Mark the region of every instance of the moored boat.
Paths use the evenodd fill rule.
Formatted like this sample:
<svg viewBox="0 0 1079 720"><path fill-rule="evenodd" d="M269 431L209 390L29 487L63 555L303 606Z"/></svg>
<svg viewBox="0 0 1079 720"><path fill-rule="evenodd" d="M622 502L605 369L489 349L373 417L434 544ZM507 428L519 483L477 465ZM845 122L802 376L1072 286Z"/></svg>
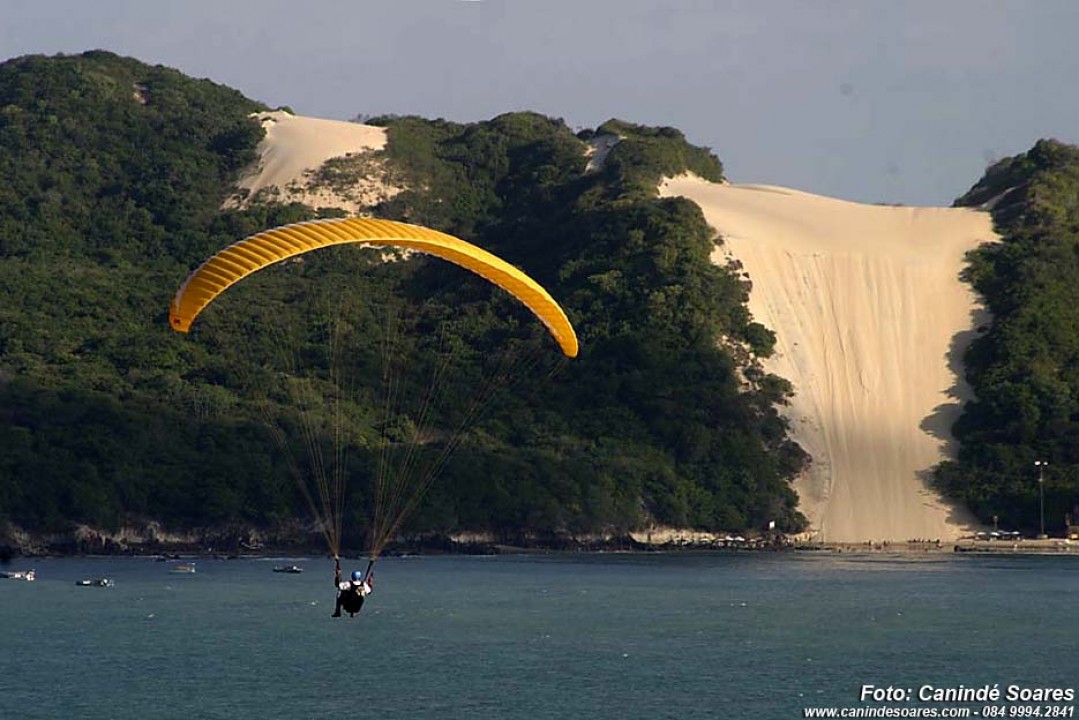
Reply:
<svg viewBox="0 0 1079 720"><path fill-rule="evenodd" d="M34 581L36 578L35 570L32 569L27 571L0 571L0 579L11 579L29 581Z"/></svg>
<svg viewBox="0 0 1079 720"><path fill-rule="evenodd" d="M278 573L282 573L295 574L302 573L303 569L296 565L289 565L285 566L276 566L273 568L273 572Z"/></svg>

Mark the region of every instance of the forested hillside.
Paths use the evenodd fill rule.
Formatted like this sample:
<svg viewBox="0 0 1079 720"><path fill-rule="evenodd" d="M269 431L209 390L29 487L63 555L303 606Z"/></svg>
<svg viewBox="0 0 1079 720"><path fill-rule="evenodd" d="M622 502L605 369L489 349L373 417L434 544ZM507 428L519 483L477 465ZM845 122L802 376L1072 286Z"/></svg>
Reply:
<svg viewBox="0 0 1079 720"><path fill-rule="evenodd" d="M967 375L978 399L967 406L954 431L962 446L957 462L942 464L936 476L942 490L966 502L987 523L1030 532L1040 531L1042 490L1046 531L1060 534L1067 515L1079 523L1079 148L1043 139L1027 153L995 163L980 182L955 204L990 208L1003 241L974 252L968 278L985 298L994 319L966 353Z"/></svg>
<svg viewBox="0 0 1079 720"><path fill-rule="evenodd" d="M23 57L0 66L0 404L0 518L32 530L64 530L79 522L114 529L131 519L157 519L176 529L241 523L264 528L306 516L285 455L272 441L236 351L273 347L278 340L266 326L246 327L243 341L225 331L179 336L165 322L169 299L187 274L211 253L257 230L336 211L261 203L243 211L220 209L242 169L250 163L263 130L248 114L265 108L226 87L102 52L73 57ZM774 409L789 389L783 380L762 375L753 358L771 351L772 333L751 322L745 307L747 288L736 274L708 262L714 239L695 204L656 196L659 177L688 171L719 181L723 167L709 151L690 146L678 131L616 122L577 135L559 120L516 112L472 125L394 116L369 121L387 126L389 143L380 156L405 191L374 210L377 216L428 225L487 248L530 273L565 307L581 338L581 356L535 382L507 387L465 436L405 530L556 534L621 531L654 523L738 531L774 520L783 531L803 527L788 481L806 462ZM354 355L359 387L349 408L349 543L362 545L376 457L385 448L386 429L366 404L380 396L377 337L383 308L417 307L410 328L440 317L465 356L483 358L529 336L528 321L501 292L422 257L387 263L330 253L271 271L237 297L236 307L295 321L325 286L351 283L353 307L370 308L355 327L371 340ZM402 350L419 359L407 382L419 382L446 331L411 335ZM599 171L586 172L586 141L595 133L621 136ZM312 335L304 341L304 361L318 371L328 360ZM272 399L286 427L302 412L281 396ZM447 397L467 398L468 376L445 379ZM445 437L433 431L418 452L436 452ZM433 417L436 429L454 421L453 404Z"/></svg>

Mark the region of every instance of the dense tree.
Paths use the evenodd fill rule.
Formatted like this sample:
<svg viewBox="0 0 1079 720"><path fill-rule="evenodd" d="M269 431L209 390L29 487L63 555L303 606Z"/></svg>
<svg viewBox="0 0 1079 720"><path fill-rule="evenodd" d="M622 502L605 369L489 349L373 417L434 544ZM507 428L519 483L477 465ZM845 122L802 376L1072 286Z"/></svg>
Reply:
<svg viewBox="0 0 1079 720"><path fill-rule="evenodd" d="M1066 515L1079 515L1079 233L1079 148L1043 139L1027 153L997 162L957 204L990 208L1002 241L972 252L968 278L985 299L994 321L966 352L967 377L978 399L968 404L954 431L962 446L957 461L943 464L937 471L938 484L946 492L966 502L987 523L995 518L1005 527L1035 532L1041 526L1041 489L1045 496L1046 529L1060 532ZM1034 461L1050 462L1043 476Z"/></svg>
<svg viewBox="0 0 1079 720"><path fill-rule="evenodd" d="M170 294L193 266L224 245L262 228L316 216L314 208L261 203L241 212L221 210L238 174L252 159L262 130L248 115L264 108L227 88L101 51L74 57L26 57L0 65L0 298L0 515L33 529L56 529L79 521L113 528L134 514L188 527L241 521L267 525L304 513L285 458L266 432L253 387L274 379L249 364L251 355L269 357L281 339L267 328L278 319L303 329L296 341L312 387L326 385L331 361L322 324L299 319L327 287L349 287L356 347L350 368L360 380L348 404L354 543L366 525L379 435L404 435L408 429L380 427L378 338L388 312L413 306L408 322L425 331L407 335L397 354L417 358L401 382L420 393L445 339L435 328L448 319L460 358L474 360L535 341L534 322L502 293L446 264L417 259L387 263L371 253L328 252L269 271L229 293L235 316L249 318L241 332L206 320L206 330L195 340L174 335L164 322ZM770 353L773 336L748 317L744 282L709 260L715 239L695 204L657 196L660 177L687 171L721 180L720 161L670 128L645 128L614 120L576 136L561 120L514 112L472 125L405 117L375 118L388 129L389 144L378 159L404 191L376 209L379 215L437 227L488 248L528 271L562 301L582 337L582 355L528 394L506 387L470 432L408 527L412 530L488 529L506 533L569 533L632 528L651 521L733 531L775 520L786 530L803 526L788 482L805 461L775 409L790 386L762 374L752 358ZM474 364L446 383L447 405L432 416L435 429L453 426L479 372ZM299 405L271 388L265 399L288 431L314 416L313 428L329 427L328 411ZM596 133L620 136L603 169L587 173L586 140ZM435 431L418 453L437 454L445 438Z"/></svg>

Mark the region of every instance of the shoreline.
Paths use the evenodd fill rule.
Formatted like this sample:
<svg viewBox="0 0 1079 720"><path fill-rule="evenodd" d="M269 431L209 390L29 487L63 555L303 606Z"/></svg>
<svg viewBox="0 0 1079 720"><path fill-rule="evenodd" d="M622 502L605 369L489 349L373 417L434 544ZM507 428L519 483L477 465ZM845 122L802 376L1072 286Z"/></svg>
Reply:
<svg viewBox="0 0 1079 720"><path fill-rule="evenodd" d="M113 531L78 523L54 532L28 531L11 523L0 527L0 564L15 557L74 556L177 556L228 557L246 555L329 555L329 548L322 533L316 527L293 521L268 527L239 523L208 527L175 528L147 518L131 518ZM449 554L489 555L535 552L587 552L717 550L757 551L786 549L794 544L795 537L776 532L739 534L706 532L691 529L654 526L646 529L587 533L517 531L505 532L481 531L429 532L401 536L384 550L383 555L426 555ZM356 537L342 544L342 556L360 556L364 538Z"/></svg>
<svg viewBox="0 0 1079 720"><path fill-rule="evenodd" d="M792 549L792 544L777 538L766 542L759 539L736 543L641 543L628 536L614 536L603 539L581 539L569 537L523 538L500 538L489 540L458 540L446 535L432 535L389 544L380 557L464 555L479 556L528 554L622 553L763 552L785 551ZM196 558L239 559L298 556L311 557L332 557L325 547L317 542L287 543L268 543L255 546L220 546L197 543L150 543L130 544L110 543L90 546L80 543L36 543L31 547L16 547L0 543L0 565L18 558L111 557L137 557L173 560ZM352 548L344 548L339 557L354 559L367 558L367 554Z"/></svg>
<svg viewBox="0 0 1079 720"><path fill-rule="evenodd" d="M1062 538L999 540L964 538L954 541L928 541L839 543L809 542L777 534L766 537L741 538L737 541L668 539L664 542L641 542L633 534L583 538L570 536L518 537L427 535L392 544L382 553L382 557L439 556L455 555L476 556L542 554L616 554L791 553L887 558L953 555L1079 555L1079 541ZM0 542L0 564L31 558L73 558L138 557L160 561L194 559L258 559L292 557L332 557L319 542L229 543L222 545L200 542L84 543L68 538L66 543L37 542L27 547L14 546L8 542ZM368 558L366 553L349 548L342 551L341 558L357 559Z"/></svg>

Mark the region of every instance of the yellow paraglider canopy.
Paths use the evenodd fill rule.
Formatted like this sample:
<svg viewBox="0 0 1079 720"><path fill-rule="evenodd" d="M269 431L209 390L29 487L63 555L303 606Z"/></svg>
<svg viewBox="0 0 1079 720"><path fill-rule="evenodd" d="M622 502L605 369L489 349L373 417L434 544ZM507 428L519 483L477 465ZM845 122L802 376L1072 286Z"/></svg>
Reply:
<svg viewBox="0 0 1079 720"><path fill-rule="evenodd" d="M192 273L178 290L170 306L170 326L177 331L186 333L199 314L224 291L240 280L268 266L304 253L333 245L353 243L402 247L433 255L463 267L497 285L521 301L547 328L566 356L576 357L579 349L576 334L564 311L542 287L522 271L487 251L450 235L427 228L400 222L367 218L317 220L288 225L258 233L221 250Z"/></svg>

